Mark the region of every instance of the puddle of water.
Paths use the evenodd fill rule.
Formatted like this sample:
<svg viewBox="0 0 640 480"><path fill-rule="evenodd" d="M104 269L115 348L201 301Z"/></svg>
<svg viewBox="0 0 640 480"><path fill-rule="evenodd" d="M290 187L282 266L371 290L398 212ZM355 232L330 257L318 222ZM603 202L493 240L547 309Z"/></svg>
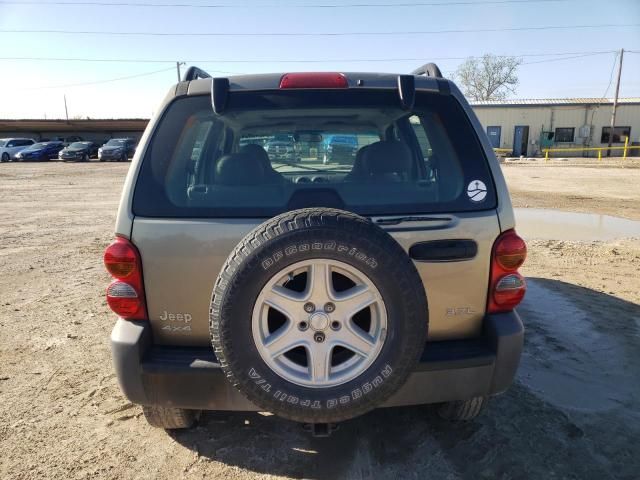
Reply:
<svg viewBox="0 0 640 480"><path fill-rule="evenodd" d="M549 209L516 208L515 211L517 232L526 239L560 240L575 241L588 241L592 240L605 241L621 238L640 237L640 222L606 215L568 212Z"/></svg>
<svg viewBox="0 0 640 480"><path fill-rule="evenodd" d="M634 348L630 348L629 332L621 332L619 336L596 329L598 322L613 321L609 318L585 311L572 301L570 292L554 291L544 287L534 280L529 280L525 299L519 310L527 327L526 346L518 374L520 381L534 391L542 398L559 407L591 411L599 411L636 403L640 396L640 388L637 382L639 359Z"/></svg>

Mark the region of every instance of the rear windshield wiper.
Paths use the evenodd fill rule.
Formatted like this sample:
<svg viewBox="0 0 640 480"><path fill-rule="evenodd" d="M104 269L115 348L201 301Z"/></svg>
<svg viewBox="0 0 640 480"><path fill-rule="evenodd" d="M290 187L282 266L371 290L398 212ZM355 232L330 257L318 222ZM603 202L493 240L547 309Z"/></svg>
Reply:
<svg viewBox="0 0 640 480"><path fill-rule="evenodd" d="M404 217L382 218L376 219L375 223L379 225L395 225L406 222L445 222L453 220L449 217L440 217L418 216L402 216Z"/></svg>

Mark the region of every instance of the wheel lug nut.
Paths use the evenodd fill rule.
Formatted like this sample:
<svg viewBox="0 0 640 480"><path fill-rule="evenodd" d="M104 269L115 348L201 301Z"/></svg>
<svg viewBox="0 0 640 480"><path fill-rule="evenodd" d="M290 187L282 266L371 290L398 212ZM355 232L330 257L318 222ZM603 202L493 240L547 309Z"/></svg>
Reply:
<svg viewBox="0 0 640 480"><path fill-rule="evenodd" d="M304 311L308 313L311 313L315 311L315 306L313 303L309 302L308 302L304 304Z"/></svg>
<svg viewBox="0 0 640 480"><path fill-rule="evenodd" d="M339 321L335 320L331 322L331 329L335 331L339 330L341 327L341 325Z"/></svg>
<svg viewBox="0 0 640 480"><path fill-rule="evenodd" d="M335 311L335 304L331 302L327 302L324 306L324 311L327 313L331 313Z"/></svg>
<svg viewBox="0 0 640 480"><path fill-rule="evenodd" d="M315 342L320 343L324 342L325 338L325 337L324 333L320 332L316 332L313 337Z"/></svg>
<svg viewBox="0 0 640 480"><path fill-rule="evenodd" d="M308 322L304 321L300 321L302 322L299 322L298 327L301 331L305 331L307 330L309 326Z"/></svg>

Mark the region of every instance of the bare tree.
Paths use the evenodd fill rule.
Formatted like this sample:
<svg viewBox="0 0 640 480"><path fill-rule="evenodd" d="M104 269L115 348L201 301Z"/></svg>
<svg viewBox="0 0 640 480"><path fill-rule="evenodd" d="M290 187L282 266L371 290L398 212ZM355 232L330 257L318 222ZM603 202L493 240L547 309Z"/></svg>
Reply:
<svg viewBox="0 0 640 480"><path fill-rule="evenodd" d="M486 54L481 57L470 57L462 64L458 68L454 74L454 77L466 96L473 100L501 100L506 98L509 93L514 93L518 83L517 68L522 63L521 59L514 57L500 57L490 54Z"/></svg>

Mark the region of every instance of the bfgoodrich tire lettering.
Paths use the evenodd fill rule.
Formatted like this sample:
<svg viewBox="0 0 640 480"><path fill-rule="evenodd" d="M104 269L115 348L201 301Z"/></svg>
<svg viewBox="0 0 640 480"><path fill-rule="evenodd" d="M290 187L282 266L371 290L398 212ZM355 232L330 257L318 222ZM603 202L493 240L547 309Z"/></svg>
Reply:
<svg viewBox="0 0 640 480"><path fill-rule="evenodd" d="M381 229L362 217L340 210L317 208L288 212L263 223L247 235L229 256L215 284L210 311L210 332L216 355L229 381L259 407L295 421L320 423L342 421L367 412L386 400L402 385L415 365L424 347L428 323L427 301L423 285L413 263L397 242ZM261 290L274 276L289 266L314 259L326 259L351 265L373 282L384 300L387 317L386 332L383 346L373 361L362 373L346 382L325 387L306 386L289 381L270 369L260 355L252 334L252 312Z"/></svg>

